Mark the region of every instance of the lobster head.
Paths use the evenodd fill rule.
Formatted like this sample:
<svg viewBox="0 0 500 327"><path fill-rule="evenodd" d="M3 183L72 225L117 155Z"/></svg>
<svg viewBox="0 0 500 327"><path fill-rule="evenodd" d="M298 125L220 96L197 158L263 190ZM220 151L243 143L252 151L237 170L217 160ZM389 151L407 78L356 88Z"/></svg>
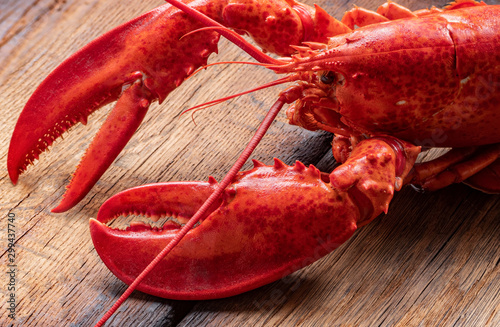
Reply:
<svg viewBox="0 0 500 327"><path fill-rule="evenodd" d="M488 10L487 6L478 5L467 10L450 10L437 15L431 15L404 20L404 24L397 20L365 26L349 33L331 37L326 45L306 42L290 60L289 64L273 68L279 73L298 72L311 72L303 98L287 112L291 122L308 129L322 129L346 136L363 134L371 136L381 134L390 135L415 144L426 144L419 140L432 140L431 147L454 147L475 146L498 142L497 134L491 126L489 115L478 108L495 108L498 103L498 96L494 92L495 78L498 74L496 66L491 64L483 53L498 53L498 33L493 27L496 23L485 26L480 33L471 33L468 27L485 18L498 23L498 16ZM490 89L487 94L478 96L486 88ZM480 129L482 133L469 133ZM475 48L467 46L475 43Z"/></svg>

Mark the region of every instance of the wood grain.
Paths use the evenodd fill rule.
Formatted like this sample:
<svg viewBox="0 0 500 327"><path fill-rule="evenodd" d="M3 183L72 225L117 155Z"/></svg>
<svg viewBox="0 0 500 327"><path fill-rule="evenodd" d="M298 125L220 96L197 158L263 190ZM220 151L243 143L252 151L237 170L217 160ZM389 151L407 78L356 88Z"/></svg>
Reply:
<svg viewBox="0 0 500 327"><path fill-rule="evenodd" d="M105 31L161 4L160 0L138 1L88 0L35 0L27 1L5 0L0 3L0 103L2 107L0 149L1 164L0 175L0 251L2 271L7 271L8 256L7 217L9 212L15 214L16 294L16 320L8 318L9 275L2 274L0 290L0 326L87 326L95 324L124 290L125 285L114 277L101 262L93 247L88 230L88 219L94 216L104 200L121 190L144 183L177 180L204 180L211 174L219 180L229 168L276 97L278 90L267 90L243 97L195 114L195 126L189 115L179 116L181 111L191 106L258 85L276 77L265 69L232 65L214 67L201 73L175 91L162 105L153 104L142 126L117 160L85 199L75 208L65 214L53 214L49 211L57 204L75 166L109 110L104 109L93 115L86 126L77 126L60 141L20 178L18 185L14 187L8 178L6 163L9 142L17 117L33 90L62 60ZM321 326L500 326L500 202L498 196L483 194L459 184L438 192L421 194L407 188L395 196L388 214L358 231L351 240L326 257L286 278L256 290L226 299L207 301L172 301L135 292L109 322L109 326ZM252 156L269 164L275 155L290 164L297 160L316 165L323 170L331 170L333 165L330 148L331 134L305 131L287 124L282 114ZM354 4L374 10L381 3L370 1L333 1L319 0L318 4L338 18ZM246 60L248 56L223 40L220 53L213 61ZM399 1L413 10L431 5L442 6L445 1Z"/></svg>

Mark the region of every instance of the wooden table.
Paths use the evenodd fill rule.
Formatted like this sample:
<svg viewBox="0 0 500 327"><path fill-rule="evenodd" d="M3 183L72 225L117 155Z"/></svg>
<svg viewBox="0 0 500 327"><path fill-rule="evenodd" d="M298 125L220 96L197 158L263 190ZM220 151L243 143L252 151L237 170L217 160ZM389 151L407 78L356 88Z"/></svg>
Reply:
<svg viewBox="0 0 500 327"><path fill-rule="evenodd" d="M21 178L14 188L8 177L6 167L7 150L16 119L33 90L57 64L92 39L115 26L161 4L161 0L137 1L96 0L32 1L3 0L0 4L0 94L1 114L0 227L2 276L0 286L0 326L90 326L96 322L125 289L125 285L112 275L102 263L94 250L88 230L88 219L95 216L99 207L105 199L123 189L150 182L178 180L205 180L211 174L219 180L229 168L276 97L279 88L255 93L197 113L195 126L189 115L179 116L180 111L191 106L273 80L273 74L261 68L227 65L210 68L183 85L161 105L153 104L142 126L123 152L90 193L77 207L64 214L50 214L62 195L71 173L108 112L109 107L93 115L86 127L77 126ZM358 231L353 238L329 255L287 278L253 291L226 299L207 301L172 301L135 292L109 322L109 326L169 326L173 325L262 326L418 326L499 326L500 319L500 198L473 190L463 185L455 185L438 192L421 194L408 187L394 197L389 213ZM333 165L330 147L331 134L307 131L288 125L282 113L252 157L270 164L274 155L290 164L297 160L316 165L323 170L331 170ZM9 261L8 220L9 214L15 227L15 271L14 275L16 319L9 319ZM354 4L374 10L381 3L369 1L321 1L317 2L337 18ZM217 60L247 60L247 54L223 41ZM407 1L400 2L414 10L433 4L441 7L446 1ZM486 2L500 4L498 0Z"/></svg>

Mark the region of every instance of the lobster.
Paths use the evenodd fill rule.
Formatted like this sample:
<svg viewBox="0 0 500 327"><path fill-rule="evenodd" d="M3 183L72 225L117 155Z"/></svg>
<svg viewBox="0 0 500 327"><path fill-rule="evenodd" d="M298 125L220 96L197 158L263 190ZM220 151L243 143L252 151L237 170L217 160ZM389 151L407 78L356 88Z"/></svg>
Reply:
<svg viewBox="0 0 500 327"><path fill-rule="evenodd" d="M209 55L215 51L219 33L238 44L265 67L288 76L266 86L296 82L282 92L251 146L228 176L219 184L212 177L206 182L184 182L146 185L120 193L105 202L90 227L96 250L110 270L126 283L131 283L172 239L179 243L136 287L149 294L175 299L208 299L232 296L274 281L310 263L307 258L324 256L350 237L359 228L386 211L395 191L410 183L431 191L462 181L485 192L499 193L500 151L498 125L500 36L498 32L500 8L470 1L456 1L443 10L435 8L413 12L392 2L382 5L376 13L355 7L339 22L318 7L312 8L293 1L231 2L192 1L180 11L169 5L164 5L129 22L100 37L64 62L40 85L28 102L17 123L9 148L8 167L12 181L65 131L78 122L85 123L88 115L102 106L118 99L117 104L87 151L69 185L65 196L54 212L66 211L83 199L135 132L152 101L162 101L189 76L206 63ZM333 154L341 165L329 174L299 163L289 167L277 159L271 167L255 161L251 171L238 172L283 104L291 104L286 113L291 123L312 130L320 129L334 133ZM145 224L135 223L125 231L111 230L103 224L111 219L134 212L152 216L172 215L181 220L193 216L183 228L174 221L155 231ZM414 164L421 147L417 139L432 140L432 147L454 147L445 156L423 164ZM227 26L251 35L262 48L285 57L275 59L267 56L228 30ZM219 266L229 267L223 274L217 273ZM131 261L128 253L142 253ZM39 115L45 118L42 123L34 123Z"/></svg>

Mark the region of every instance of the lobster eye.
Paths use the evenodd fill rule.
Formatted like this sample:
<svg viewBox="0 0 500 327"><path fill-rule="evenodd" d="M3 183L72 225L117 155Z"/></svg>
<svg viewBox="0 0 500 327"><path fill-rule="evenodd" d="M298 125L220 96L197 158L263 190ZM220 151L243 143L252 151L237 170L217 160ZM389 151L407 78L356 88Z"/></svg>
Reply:
<svg viewBox="0 0 500 327"><path fill-rule="evenodd" d="M327 84L332 84L335 80L335 76L334 72L330 71L325 72L327 73L322 74L320 79L322 83Z"/></svg>

